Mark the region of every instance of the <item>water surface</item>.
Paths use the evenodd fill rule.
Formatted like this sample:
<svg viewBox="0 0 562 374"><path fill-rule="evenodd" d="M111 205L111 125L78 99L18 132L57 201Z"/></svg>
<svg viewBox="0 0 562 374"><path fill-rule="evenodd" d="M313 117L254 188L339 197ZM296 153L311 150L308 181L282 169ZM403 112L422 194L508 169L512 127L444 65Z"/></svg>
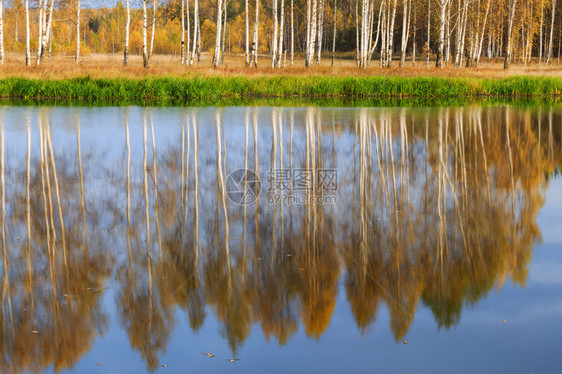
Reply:
<svg viewBox="0 0 562 374"><path fill-rule="evenodd" d="M2 337L2 370L8 372L186 372L351 372L562 373L559 356L562 306L562 217L562 183L559 177L562 158L562 110L545 107L505 107L373 108L261 107L185 108L0 106L1 143Z"/></svg>

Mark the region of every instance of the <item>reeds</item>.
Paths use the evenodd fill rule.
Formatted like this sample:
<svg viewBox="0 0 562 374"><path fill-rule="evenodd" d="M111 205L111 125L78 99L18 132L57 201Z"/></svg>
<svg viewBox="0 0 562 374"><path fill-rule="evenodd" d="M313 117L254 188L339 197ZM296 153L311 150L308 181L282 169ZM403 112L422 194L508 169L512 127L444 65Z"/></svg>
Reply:
<svg viewBox="0 0 562 374"><path fill-rule="evenodd" d="M6 78L0 80L0 97L10 99L62 99L82 101L86 103L110 102L185 103L219 103L224 100L255 98L297 98L316 99L337 98L360 99L402 98L423 99L471 99L487 97L511 97L556 98L562 93L562 79L550 77L513 77L498 79L435 77L387 77L379 76L357 77L336 77L328 76L306 77L283 76L267 77L246 77L196 76L188 78L170 78L166 77L133 79L125 78L95 79L87 77L57 80L50 80L19 78Z"/></svg>

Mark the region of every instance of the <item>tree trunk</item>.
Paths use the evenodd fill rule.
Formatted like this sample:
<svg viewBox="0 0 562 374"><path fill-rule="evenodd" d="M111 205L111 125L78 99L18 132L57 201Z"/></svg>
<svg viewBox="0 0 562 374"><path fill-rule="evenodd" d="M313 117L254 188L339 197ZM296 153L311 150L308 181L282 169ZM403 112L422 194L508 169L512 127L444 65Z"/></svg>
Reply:
<svg viewBox="0 0 562 374"><path fill-rule="evenodd" d="M259 0L255 0L255 18L253 34L252 46L252 50L250 58L250 66L253 62L256 69L258 66L258 38L259 16Z"/></svg>
<svg viewBox="0 0 562 374"><path fill-rule="evenodd" d="M191 37L190 32L191 34L191 27L189 15L189 0L186 0L186 23L187 33L185 47L185 62L187 66L188 64L188 58L190 50Z"/></svg>
<svg viewBox="0 0 562 374"><path fill-rule="evenodd" d="M438 47L436 63L436 68L441 68L443 64L444 37L445 30L446 14L446 9L448 0L438 0L441 8L439 24L439 32Z"/></svg>
<svg viewBox="0 0 562 374"><path fill-rule="evenodd" d="M549 42L548 46L547 59L546 63L549 64L552 57L553 41L553 34L556 11L556 1L558 0L552 0L552 1L551 24Z"/></svg>
<svg viewBox="0 0 562 374"><path fill-rule="evenodd" d="M42 51L44 53L47 47L47 43L50 43L51 39L52 25L53 10L54 4L54 0L50 0L49 9L47 16L46 24L46 28L44 30L44 37Z"/></svg>
<svg viewBox="0 0 562 374"><path fill-rule="evenodd" d="M278 40L278 4L277 0L273 0L272 12L273 14L273 38L271 47L272 47L271 53L272 53L271 67L274 68L276 65L277 54Z"/></svg>
<svg viewBox="0 0 562 374"><path fill-rule="evenodd" d="M30 66L31 65L30 44L30 32L29 11L29 0L25 0L25 7L26 27L26 66ZM77 39L81 36L77 35Z"/></svg>
<svg viewBox="0 0 562 374"><path fill-rule="evenodd" d="M4 63L4 44L3 25L3 0L0 0L0 64Z"/></svg>
<svg viewBox="0 0 562 374"><path fill-rule="evenodd" d="M414 9L413 10L413 31L412 50L412 66L416 66L416 31L417 27L416 18L416 9L417 7L415 2L413 5Z"/></svg>
<svg viewBox="0 0 562 374"><path fill-rule="evenodd" d="M541 1L541 20L539 32L539 64L542 63L542 49L543 51L542 44L542 28L544 16L544 1Z"/></svg>
<svg viewBox="0 0 562 374"><path fill-rule="evenodd" d="M504 69L508 69L511 57L512 32L513 24L515 16L516 4L516 0L511 0L510 3L507 34L507 43L504 61Z"/></svg>
<svg viewBox="0 0 562 374"><path fill-rule="evenodd" d="M226 36L227 15L227 0L223 0L223 11L224 15L223 20L222 37L221 44L221 54L220 65L223 65L224 61L225 48Z"/></svg>
<svg viewBox="0 0 562 374"><path fill-rule="evenodd" d="M316 60L317 65L319 65L321 60L322 44L323 35L324 27L324 22L325 4L325 0L320 0L320 8L318 16L318 21L317 42L317 62Z"/></svg>
<svg viewBox="0 0 562 374"><path fill-rule="evenodd" d="M307 13L307 34L306 57L305 66L309 67L312 62L314 56L315 48L316 37L317 25L317 0L308 0Z"/></svg>
<svg viewBox="0 0 562 374"><path fill-rule="evenodd" d="M144 68L148 68L148 60L147 39L147 1L149 0L143 0L142 3L142 8L143 6L142 13L143 18L142 29L142 33L143 43L142 50L143 62L143 66Z"/></svg>
<svg viewBox="0 0 562 374"><path fill-rule="evenodd" d="M130 0L126 0L126 18L125 35L124 56L123 64L126 65L128 64L129 44L129 40L130 20Z"/></svg>
<svg viewBox="0 0 562 374"><path fill-rule="evenodd" d="M155 31L156 15L157 5L156 1L158 0L153 0L153 10L152 25L151 36L150 47L149 58L152 57L153 52L154 38Z"/></svg>
<svg viewBox="0 0 562 374"><path fill-rule="evenodd" d="M403 16L402 29L401 52L401 56L399 66L403 67L405 63L406 52L408 39L409 35L410 20L411 12L411 6L409 3L410 0L403 0Z"/></svg>
<svg viewBox="0 0 562 374"><path fill-rule="evenodd" d="M194 28L193 37L193 52L192 50L191 58L189 63L192 64L195 58L197 52L198 60L199 63L200 33L199 8L198 1L199 0L195 0L194 5L194 25L193 30Z"/></svg>
<svg viewBox="0 0 562 374"><path fill-rule="evenodd" d="M44 23L43 21L44 19L44 4L48 0L39 0L38 6L39 10L38 31L38 46L36 60L36 64L39 65L40 63L41 56L42 52L42 39Z"/></svg>
<svg viewBox="0 0 562 374"><path fill-rule="evenodd" d="M395 19L397 8L397 0L393 1L392 13L387 34L388 38L388 42L387 45L388 51L386 54L387 59L386 64L385 66L388 68L392 67L391 66L393 51L394 31Z"/></svg>
<svg viewBox="0 0 562 374"><path fill-rule="evenodd" d="M80 9L81 7L80 0L77 0L76 21L76 46L75 59L75 63L78 63L80 54ZM26 0L26 6L27 4L27 0Z"/></svg>
<svg viewBox="0 0 562 374"><path fill-rule="evenodd" d="M430 57L430 29L431 9L431 0L428 0L428 9L427 28L427 56L426 67L429 67Z"/></svg>
<svg viewBox="0 0 562 374"><path fill-rule="evenodd" d="M185 39L185 0L181 0L181 38L180 59L180 63L183 64L187 61L184 55Z"/></svg>
<svg viewBox="0 0 562 374"><path fill-rule="evenodd" d="M213 66L215 69L218 65L220 60L221 46L221 38L222 16L222 0L218 0L217 3L216 33L215 42L215 49L213 59Z"/></svg>
<svg viewBox="0 0 562 374"><path fill-rule="evenodd" d="M486 26L490 8L491 2L491 0L488 0L486 10L485 16L483 21L480 36L480 38L478 42L478 46L476 54L477 55L473 57L474 67L478 65L480 57L482 54L483 43Z"/></svg>
<svg viewBox="0 0 562 374"><path fill-rule="evenodd" d="M360 66L360 39L359 32L360 34L359 27L359 13L358 9L359 5L359 0L356 0L355 4L355 8L356 38L356 63L359 68ZM308 20L308 15L307 18ZM307 43L308 45L308 40Z"/></svg>
<svg viewBox="0 0 562 374"><path fill-rule="evenodd" d="M279 34L278 53L278 57L277 66L280 67L282 66L283 51L284 31L284 10L285 4L284 0L281 0L281 12L280 17Z"/></svg>
<svg viewBox="0 0 562 374"><path fill-rule="evenodd" d="M249 9L248 0L245 0L245 66L249 66L250 61L249 58L249 13L248 15Z"/></svg>
<svg viewBox="0 0 562 374"><path fill-rule="evenodd" d="M337 0L334 0L334 11L333 20L334 18L333 27L333 35L332 52L331 65L333 68L334 62L335 53L336 41L337 21Z"/></svg>
<svg viewBox="0 0 562 374"><path fill-rule="evenodd" d="M293 66L294 58L294 0L291 0L291 52L290 65Z"/></svg>

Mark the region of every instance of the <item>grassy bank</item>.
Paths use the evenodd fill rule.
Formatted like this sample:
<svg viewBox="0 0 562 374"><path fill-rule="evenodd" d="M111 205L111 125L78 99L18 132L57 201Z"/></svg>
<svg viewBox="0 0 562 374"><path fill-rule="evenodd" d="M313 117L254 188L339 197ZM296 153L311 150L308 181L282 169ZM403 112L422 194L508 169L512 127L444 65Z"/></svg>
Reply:
<svg viewBox="0 0 562 374"><path fill-rule="evenodd" d="M562 94L562 78L546 77L513 77L498 79L433 77L331 77L326 76L306 77L279 76L273 77L241 77L198 76L187 78L153 78L131 79L124 78L94 79L88 77L59 80L48 80L21 78L6 78L0 80L0 97L11 99L66 99L84 101L89 103L115 101L124 103L133 102L182 102L217 103L225 99L258 98L351 98L356 99L379 98L407 98L430 99L499 97L556 97Z"/></svg>

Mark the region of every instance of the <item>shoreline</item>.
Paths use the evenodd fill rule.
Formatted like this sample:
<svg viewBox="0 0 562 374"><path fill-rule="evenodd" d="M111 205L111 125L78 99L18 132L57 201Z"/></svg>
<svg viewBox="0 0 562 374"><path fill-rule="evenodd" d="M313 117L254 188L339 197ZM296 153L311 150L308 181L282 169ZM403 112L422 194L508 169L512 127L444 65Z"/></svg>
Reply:
<svg viewBox="0 0 562 374"><path fill-rule="evenodd" d="M283 99L291 100L300 99L364 100L393 99L439 101L444 100L521 99L559 99L562 93L562 78L518 76L503 78L462 78L440 77L392 77L378 76L344 77L324 76L302 77L280 75L275 77L205 76L182 77L126 78L94 78L86 77L63 79L43 79L12 77L0 79L0 98L11 100L34 100L38 101L61 100L83 101L92 104L100 102L141 102L147 104L182 102L183 104L219 101L258 99L266 100Z"/></svg>

